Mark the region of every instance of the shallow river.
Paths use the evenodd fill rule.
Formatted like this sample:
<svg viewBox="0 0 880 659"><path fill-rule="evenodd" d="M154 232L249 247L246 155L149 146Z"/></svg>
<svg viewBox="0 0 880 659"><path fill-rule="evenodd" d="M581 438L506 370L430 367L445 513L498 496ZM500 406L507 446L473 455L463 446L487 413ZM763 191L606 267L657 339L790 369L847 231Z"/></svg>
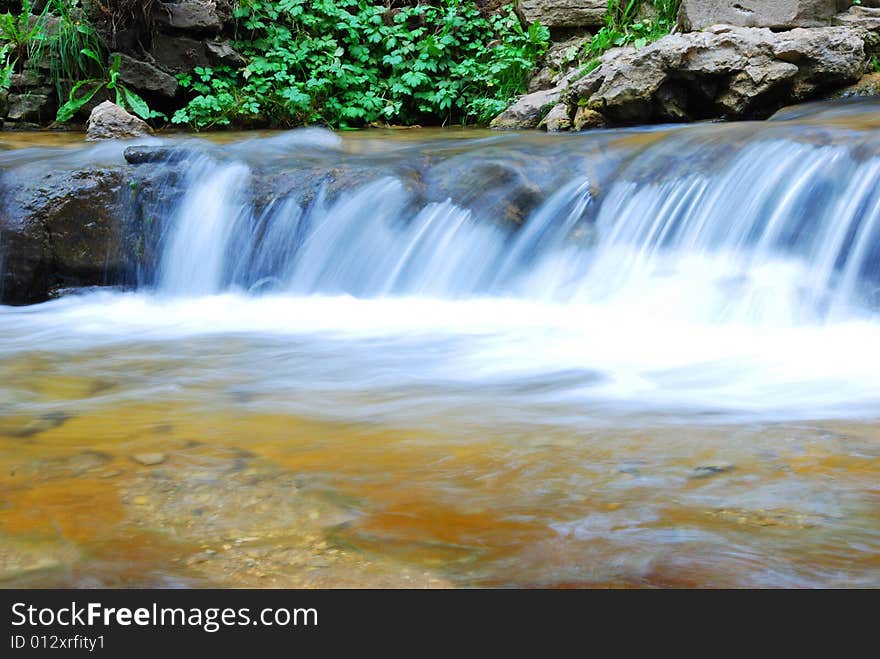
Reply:
<svg viewBox="0 0 880 659"><path fill-rule="evenodd" d="M186 196L175 204L154 277L133 288L83 291L34 306L0 308L0 586L533 587L743 587L880 586L880 319L877 315L880 157L873 155L880 109L871 105L835 107L773 123L621 131L572 137L418 133L345 136L306 132L232 143L229 159L194 168ZM282 199L257 219L249 198L250 152L343 151L350 159L413 160L450 151L452 160L477 154L536 153L545 158L613 153L607 173L566 165L539 186L544 196L515 234L483 217L481 181L465 181L479 195L418 203L393 175L360 185L332 200Z"/></svg>

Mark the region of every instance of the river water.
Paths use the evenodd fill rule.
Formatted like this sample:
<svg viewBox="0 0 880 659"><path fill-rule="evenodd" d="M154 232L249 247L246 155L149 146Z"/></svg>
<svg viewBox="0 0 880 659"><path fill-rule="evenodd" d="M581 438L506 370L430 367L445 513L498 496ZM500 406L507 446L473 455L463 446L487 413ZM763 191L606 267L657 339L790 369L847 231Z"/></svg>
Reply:
<svg viewBox="0 0 880 659"><path fill-rule="evenodd" d="M653 586L763 587L880 586L880 103L818 105L769 122L621 130L566 136L455 131L393 131L340 135L314 129L262 136L225 136L188 162L184 194L168 205L156 261L131 286L72 292L40 305L0 308L0 583L18 586L532 587ZM6 168L67 159L121 161L122 146L15 145L1 156ZM254 180L267 165L290 172L345 170L340 184L297 185L259 202Z"/></svg>

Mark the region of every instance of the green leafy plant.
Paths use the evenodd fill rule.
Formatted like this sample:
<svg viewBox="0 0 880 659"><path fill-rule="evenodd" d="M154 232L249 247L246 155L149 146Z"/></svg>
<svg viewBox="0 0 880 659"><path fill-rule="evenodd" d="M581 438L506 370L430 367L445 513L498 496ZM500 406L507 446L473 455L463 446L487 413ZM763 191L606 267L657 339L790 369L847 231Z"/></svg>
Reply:
<svg viewBox="0 0 880 659"><path fill-rule="evenodd" d="M582 57L587 72L598 67L600 56L609 49L632 44L637 50L670 33L675 26L680 0L609 0L605 24L584 47ZM649 4L653 11L644 11Z"/></svg>
<svg viewBox="0 0 880 659"><path fill-rule="evenodd" d="M368 0L241 0L235 9L238 37L234 45L248 63L243 69L201 67L177 79L190 93L190 100L171 120L198 128L231 124L292 125L322 123L345 128L380 122L412 124L428 121L459 122L485 121L504 109L511 99L524 90L530 73L547 48L549 31L537 23L525 29L511 7L491 18L483 18L471 0L447 0L392 9Z"/></svg>
<svg viewBox="0 0 880 659"><path fill-rule="evenodd" d="M47 4L47 11L58 18L56 28L42 41L42 46L47 52L51 77L58 94L59 102L63 102L71 84L81 80L91 78L102 70L98 64L104 61L104 50L99 36L87 18L78 0L51 0ZM34 56L39 60L42 52Z"/></svg>
<svg viewBox="0 0 880 659"><path fill-rule="evenodd" d="M106 90L114 93L116 104L131 111L142 119L165 118L163 114L153 111L141 97L121 83L118 78L121 59L117 54L113 59L105 78L88 79L77 82L71 89L67 102L60 107L55 120L61 123L67 122L102 90ZM88 57L92 58L100 65L102 64L96 53L83 53Z"/></svg>
<svg viewBox="0 0 880 659"><path fill-rule="evenodd" d="M0 67L3 73L0 88L8 88L12 74L20 62L26 61L31 55L47 39L47 31L45 25L45 17L49 7L44 8L43 12L34 19L31 14L32 5L29 0L23 0L21 10L18 14L7 12L0 14L0 61Z"/></svg>

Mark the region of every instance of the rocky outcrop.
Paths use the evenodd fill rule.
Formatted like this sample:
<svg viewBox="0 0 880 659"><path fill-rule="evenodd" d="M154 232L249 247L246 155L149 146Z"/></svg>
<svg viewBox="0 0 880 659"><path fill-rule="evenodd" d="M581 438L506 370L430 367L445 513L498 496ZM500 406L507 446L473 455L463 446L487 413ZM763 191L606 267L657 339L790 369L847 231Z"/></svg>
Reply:
<svg viewBox="0 0 880 659"><path fill-rule="evenodd" d="M25 304L46 299L54 287L105 283L108 273L119 272L124 266L122 239L116 211L118 193L122 186L122 172L114 168L91 167L87 170L36 172L31 173L13 170L0 177L0 260L2 267L0 282L0 304Z"/></svg>
<svg viewBox="0 0 880 659"><path fill-rule="evenodd" d="M727 24L743 27L765 27L777 30L786 30L802 27L817 27L831 25L836 14L844 10L852 3L847 0L682 0L679 12L679 22L683 30L699 30L718 24Z"/></svg>
<svg viewBox="0 0 880 659"><path fill-rule="evenodd" d="M866 63L864 34L859 31L842 27L803 28L777 33L765 28L740 28L729 26L717 26L709 31L669 35L641 49L617 49L604 54L597 68L564 88L540 92L547 102L561 100L566 104L572 121L579 107L591 110L590 124L620 125L659 122L680 122L714 118L758 118L768 116L781 107L813 98L857 81L864 72ZM522 98L492 123L497 127L535 127L550 108L538 102L533 93Z"/></svg>
<svg viewBox="0 0 880 659"><path fill-rule="evenodd" d="M549 28L598 27L604 25L608 4L607 0L516 0L516 7L517 11L527 23L539 22Z"/></svg>
<svg viewBox="0 0 880 659"><path fill-rule="evenodd" d="M115 139L127 139L149 135L152 131L149 126L142 120L129 113L119 106L109 101L105 101L99 105L92 111L87 124L87 141L93 141Z"/></svg>

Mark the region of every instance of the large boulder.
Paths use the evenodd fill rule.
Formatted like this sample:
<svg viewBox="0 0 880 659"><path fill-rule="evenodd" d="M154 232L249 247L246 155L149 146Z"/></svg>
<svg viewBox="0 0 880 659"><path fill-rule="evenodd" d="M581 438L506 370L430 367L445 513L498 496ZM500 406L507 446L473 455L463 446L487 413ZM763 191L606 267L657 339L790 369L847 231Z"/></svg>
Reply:
<svg viewBox="0 0 880 659"><path fill-rule="evenodd" d="M0 182L0 304L24 304L45 300L56 287L105 283L107 278L122 269L125 259L116 207L124 176L119 169L99 167L84 169L42 171L36 164L33 172L28 166L4 172Z"/></svg>
<svg viewBox="0 0 880 659"><path fill-rule="evenodd" d="M590 27L598 27L604 25L608 4L607 0L516 0L516 9L526 22L530 23L539 22L543 25L553 28Z"/></svg>
<svg viewBox="0 0 880 659"><path fill-rule="evenodd" d="M94 141L112 139L128 139L149 135L153 131L144 121L129 113L119 106L109 101L105 101L99 105L92 111L87 124L87 141Z"/></svg>
<svg viewBox="0 0 880 659"><path fill-rule="evenodd" d="M728 24L743 27L765 27L777 30L785 30L801 27L816 27L830 25L838 12L844 10L852 3L848 0L735 0L682 0L679 12L679 22L684 30L698 30L718 24Z"/></svg>
<svg viewBox="0 0 880 659"><path fill-rule="evenodd" d="M865 44L860 32L842 27L799 29L778 33L767 29L718 26L710 31L669 35L642 49L605 53L597 69L570 85L562 97L571 108L582 106L599 113L613 124L629 124L662 121L687 121L711 118L754 118L767 116L782 106L810 99L859 80L866 66Z"/></svg>

